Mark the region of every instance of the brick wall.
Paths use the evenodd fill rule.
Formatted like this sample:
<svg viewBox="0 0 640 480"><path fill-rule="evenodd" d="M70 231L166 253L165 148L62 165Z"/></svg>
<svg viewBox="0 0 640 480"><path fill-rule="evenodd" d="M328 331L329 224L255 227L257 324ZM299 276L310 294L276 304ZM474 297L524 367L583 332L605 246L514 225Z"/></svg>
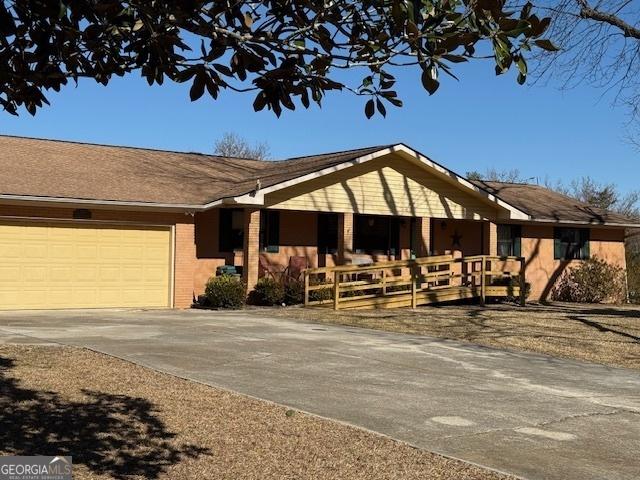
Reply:
<svg viewBox="0 0 640 480"><path fill-rule="evenodd" d="M345 264L350 263L353 253L353 237L354 215L353 213L340 213L338 219L338 246L339 264Z"/></svg>
<svg viewBox="0 0 640 480"><path fill-rule="evenodd" d="M530 300L545 300L550 299L552 289L559 277L567 270L581 263L581 260L564 261L554 260L554 228L550 226L523 225L522 230L522 254L526 260L526 279L531 285ZM624 229L592 228L590 236L590 254L626 269L625 255L624 234Z"/></svg>
<svg viewBox="0 0 640 480"><path fill-rule="evenodd" d="M192 302L195 294L194 287L194 279L197 263L194 230L194 223L179 223L175 225L175 244L174 277L174 306L177 308L189 308Z"/></svg>
<svg viewBox="0 0 640 480"><path fill-rule="evenodd" d="M259 245L260 223L260 210L250 209L245 209L245 219L244 243L243 280L247 287L248 291L251 291L257 282L259 274Z"/></svg>

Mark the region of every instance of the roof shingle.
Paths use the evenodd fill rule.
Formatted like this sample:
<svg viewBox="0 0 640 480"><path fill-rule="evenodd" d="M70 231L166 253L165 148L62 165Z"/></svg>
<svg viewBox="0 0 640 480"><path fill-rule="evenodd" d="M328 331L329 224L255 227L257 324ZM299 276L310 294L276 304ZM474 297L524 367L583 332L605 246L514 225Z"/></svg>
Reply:
<svg viewBox="0 0 640 480"><path fill-rule="evenodd" d="M471 181L477 186L493 194L506 202L531 216L534 220L554 222L571 222L597 224L609 223L614 224L638 224L636 220L586 204L547 188L537 185L518 183L487 181Z"/></svg>

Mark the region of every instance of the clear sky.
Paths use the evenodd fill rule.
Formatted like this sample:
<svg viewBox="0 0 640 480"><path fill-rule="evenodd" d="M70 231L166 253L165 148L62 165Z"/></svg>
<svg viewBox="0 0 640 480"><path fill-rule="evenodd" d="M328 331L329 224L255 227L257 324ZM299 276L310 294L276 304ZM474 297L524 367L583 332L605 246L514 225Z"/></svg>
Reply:
<svg viewBox="0 0 640 480"><path fill-rule="evenodd" d="M402 110L389 106L387 118L366 119L363 112L364 100L348 93L328 95L321 109L285 111L279 120L269 111L254 113L252 109L253 94L224 93L217 102L204 97L194 104L188 100L188 85L167 84L152 88L135 75L114 81L106 88L85 80L48 97L53 105L43 108L34 118L24 112L18 119L4 114L0 123L0 133L8 134L211 153L214 142L224 131L234 131L252 141L267 141L275 159L373 145L403 142L459 173L493 167L500 169L518 168L524 176L569 180L587 174L602 182L615 182L624 192L640 188L640 154L624 140L627 120L625 109L611 107L609 98L601 98L602 92L587 86L563 92L552 86L518 86L513 73L497 78L490 62L480 61L458 68L460 82L444 77L440 90L431 98L421 89L418 71L406 71L399 79L398 90L405 104Z"/></svg>

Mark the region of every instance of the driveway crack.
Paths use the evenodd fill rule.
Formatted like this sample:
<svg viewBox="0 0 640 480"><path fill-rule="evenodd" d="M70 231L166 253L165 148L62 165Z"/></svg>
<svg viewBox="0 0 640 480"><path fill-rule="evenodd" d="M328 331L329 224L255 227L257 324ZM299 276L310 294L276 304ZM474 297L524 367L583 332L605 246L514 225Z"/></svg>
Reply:
<svg viewBox="0 0 640 480"><path fill-rule="evenodd" d="M569 421L574 419L595 417L602 416L610 416L625 413L640 415L638 412L625 409L618 409L616 410L601 412L592 412L569 415L555 419L526 425L522 425L511 427L490 429L474 432L443 436L440 438L449 439L478 436L483 435L500 432L516 432L521 429L526 428L541 428Z"/></svg>

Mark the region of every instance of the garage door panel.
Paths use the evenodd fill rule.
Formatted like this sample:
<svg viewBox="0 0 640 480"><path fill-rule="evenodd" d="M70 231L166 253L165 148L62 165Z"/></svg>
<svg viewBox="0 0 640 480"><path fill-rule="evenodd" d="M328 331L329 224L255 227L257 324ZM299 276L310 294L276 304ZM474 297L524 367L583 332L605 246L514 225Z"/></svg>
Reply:
<svg viewBox="0 0 640 480"><path fill-rule="evenodd" d="M7 223L0 223L0 309L49 308L151 307L169 307L170 289L170 232L169 228L129 227L35 223Z"/></svg>

